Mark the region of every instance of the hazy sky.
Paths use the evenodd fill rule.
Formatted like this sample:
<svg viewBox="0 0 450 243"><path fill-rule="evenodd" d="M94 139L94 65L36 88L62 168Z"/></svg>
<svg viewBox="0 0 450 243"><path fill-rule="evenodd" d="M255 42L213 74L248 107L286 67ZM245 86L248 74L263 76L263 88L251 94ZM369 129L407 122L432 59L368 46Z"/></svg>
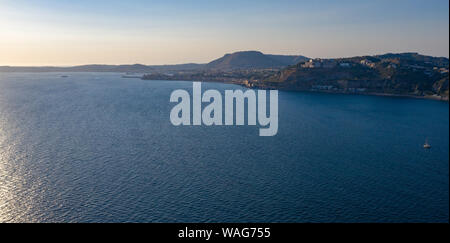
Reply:
<svg viewBox="0 0 450 243"><path fill-rule="evenodd" d="M279 0L275 1L257 0L250 1L174 0L149 1L137 0L120 1L110 0L0 0L0 65L70 65L95 63L110 64L140 63L147 64L168 64L192 62L203 63L222 56L226 53L243 50L259 50L265 53L278 54L299 54L311 57L337 57L394 52L418 52L423 54L449 57L449 0L317 0L299 1Z"/></svg>

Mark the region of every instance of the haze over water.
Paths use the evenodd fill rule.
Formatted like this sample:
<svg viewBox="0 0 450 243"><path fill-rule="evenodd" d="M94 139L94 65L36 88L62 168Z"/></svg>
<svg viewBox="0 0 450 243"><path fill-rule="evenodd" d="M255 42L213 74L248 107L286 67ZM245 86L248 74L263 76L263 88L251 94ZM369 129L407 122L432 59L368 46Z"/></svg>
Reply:
<svg viewBox="0 0 450 243"><path fill-rule="evenodd" d="M146 81L120 78L120 73L74 73L63 79L59 73L0 73L0 222L448 222L449 216L449 104L444 102L417 99L293 92L279 92L279 131L275 137L258 137L259 126L173 127L169 119L170 111L174 104L169 102L170 93L176 89L192 90L192 82ZM215 83L203 83L203 89L214 88L222 92L226 89L240 89L240 86ZM425 151L422 146L427 137L433 148Z"/></svg>

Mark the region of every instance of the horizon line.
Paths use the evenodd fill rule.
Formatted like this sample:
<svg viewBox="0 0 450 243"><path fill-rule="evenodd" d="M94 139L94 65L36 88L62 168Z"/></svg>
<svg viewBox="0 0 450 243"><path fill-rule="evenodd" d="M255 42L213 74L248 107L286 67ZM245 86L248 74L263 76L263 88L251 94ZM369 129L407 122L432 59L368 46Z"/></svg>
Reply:
<svg viewBox="0 0 450 243"><path fill-rule="evenodd" d="M415 54L437 58L444 58L449 59L449 56L435 56L431 55L423 54L417 51L397 52L387 52L376 54L357 55L353 56L329 57L310 57L299 54L281 54L265 53L261 51L255 50L242 50L240 51L228 52L224 54L220 57L214 59L208 62L201 63L191 62L182 63L164 64L148 64L136 62L137 63L113 63L115 64L98 63L72 64L68 65L48 64L40 65L18 65L0 64L0 67L32 67L43 68L48 67L65 68L83 66L91 66L95 65L110 66L138 65L149 66L165 66L188 65L205 65L213 61L221 58L228 54L232 54L244 52L259 52L265 55L295 56L302 56L309 59L339 59L359 57L372 56L377 56L389 54Z"/></svg>

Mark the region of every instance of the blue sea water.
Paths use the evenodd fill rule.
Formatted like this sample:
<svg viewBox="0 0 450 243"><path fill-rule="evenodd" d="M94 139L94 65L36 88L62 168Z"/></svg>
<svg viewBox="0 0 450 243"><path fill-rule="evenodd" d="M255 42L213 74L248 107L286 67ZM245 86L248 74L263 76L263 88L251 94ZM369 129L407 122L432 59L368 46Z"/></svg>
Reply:
<svg viewBox="0 0 450 243"><path fill-rule="evenodd" d="M175 127L170 123L169 114L174 104L169 102L170 93L176 89L192 90L192 82L164 81L144 81L137 79L122 79L118 73L70 73L67 79L56 73L0 73L0 222L449 222L449 103L437 101L403 98L292 92L279 92L279 131L275 137L258 137L258 126L185 126ZM215 83L203 83L203 89L240 89L240 86ZM433 148L425 151L422 146L427 137Z"/></svg>

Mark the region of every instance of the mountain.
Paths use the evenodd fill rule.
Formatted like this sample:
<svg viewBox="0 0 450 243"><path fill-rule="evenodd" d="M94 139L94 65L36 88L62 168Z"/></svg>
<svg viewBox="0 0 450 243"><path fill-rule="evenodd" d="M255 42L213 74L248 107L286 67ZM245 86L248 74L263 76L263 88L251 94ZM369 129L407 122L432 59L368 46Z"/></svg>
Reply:
<svg viewBox="0 0 450 243"><path fill-rule="evenodd" d="M255 51L246 51L227 54L223 57L206 64L200 64L192 63L172 65L144 65L140 64L126 65L107 65L97 64L66 67L40 67L0 66L0 72L133 72L140 73L163 72L190 71L213 69L217 70L252 69L280 68L289 66L308 59L308 58L301 56L275 55L268 55Z"/></svg>
<svg viewBox="0 0 450 243"><path fill-rule="evenodd" d="M298 62L307 60L308 58L301 56L274 55L267 55L262 53L258 51L243 51L224 55L223 57L215 60L207 64L206 67L208 69L221 70L248 69L256 69L277 68L284 67L298 63Z"/></svg>
<svg viewBox="0 0 450 243"><path fill-rule="evenodd" d="M100 64L84 65L68 67L27 67L13 66L15 67L7 66L0 66L0 72L120 72L118 73L127 72L143 73L154 72L183 71L186 70L196 70L204 68L204 64L198 64L188 63L190 64L166 65L144 65L140 64L124 65L102 65Z"/></svg>

